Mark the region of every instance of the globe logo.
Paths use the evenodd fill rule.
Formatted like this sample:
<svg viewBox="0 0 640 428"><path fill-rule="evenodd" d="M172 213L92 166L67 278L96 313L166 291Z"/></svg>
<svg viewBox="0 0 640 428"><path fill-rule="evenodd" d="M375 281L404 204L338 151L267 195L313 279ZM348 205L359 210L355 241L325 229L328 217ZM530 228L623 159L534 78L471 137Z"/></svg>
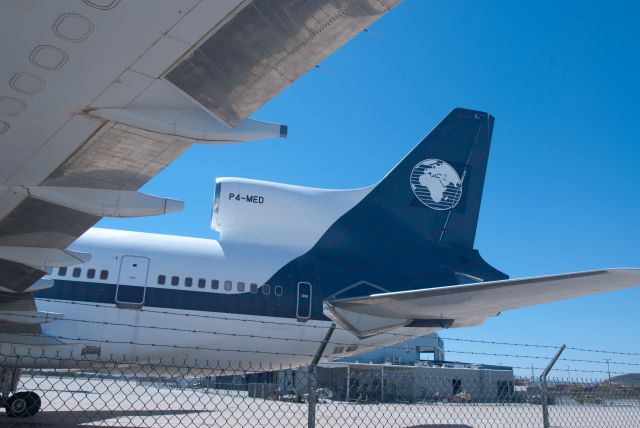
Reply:
<svg viewBox="0 0 640 428"><path fill-rule="evenodd" d="M461 198L462 190L462 181L454 168L444 161L437 159L427 159L418 163L412 170L410 177L410 184L413 191L418 200L426 206L435 210L449 210L455 207Z"/></svg>

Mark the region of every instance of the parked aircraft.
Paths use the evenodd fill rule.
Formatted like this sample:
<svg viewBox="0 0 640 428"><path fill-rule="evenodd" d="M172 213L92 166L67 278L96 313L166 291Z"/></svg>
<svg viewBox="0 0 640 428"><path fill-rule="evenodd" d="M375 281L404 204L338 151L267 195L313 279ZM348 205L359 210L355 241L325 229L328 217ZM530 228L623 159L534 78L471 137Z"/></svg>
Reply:
<svg viewBox="0 0 640 428"><path fill-rule="evenodd" d="M133 370L137 361L179 357L183 362L221 360L239 363L257 359L262 363L301 364L308 362L332 321L339 325L324 356L343 356L441 329L477 324L503 310L631 286L638 283L638 270L618 269L512 280L486 263L473 247L493 120L487 113L456 109L383 180L368 188L344 191L315 189L242 179L218 179L212 226L221 233L219 241L92 229L101 218L158 215L180 210L181 201L143 194L139 189L193 144L221 144L287 136L286 126L252 120L249 115L397 4L400 0L318 0L314 2L250 0L137 0L61 0L54 2L21 1L0 4L0 82L0 167L0 393L9 416L30 416L41 408L36 391L15 392L22 368L80 367L102 361L120 361Z"/></svg>
<svg viewBox="0 0 640 428"><path fill-rule="evenodd" d="M220 240L212 240L91 228L70 247L79 260L91 255L90 261L54 269L33 288L37 309L1 313L5 322L41 326L42 333L6 332L0 336L2 343L12 343L12 353L0 357L5 376L25 367L67 367L117 359L130 363L171 358L183 361L229 361L237 365L250 363L295 365L308 363L332 322L340 327L331 338L323 356L342 357L442 329L477 325L505 310L634 286L640 283L640 269L610 269L512 280L483 260L473 247L493 125L493 117L477 110L455 109L379 182L367 188L348 190L326 190L237 178L218 178L211 226L220 233ZM25 402L18 407L31 409L39 402L32 391L19 396ZM32 300L21 293L13 298L14 308Z"/></svg>

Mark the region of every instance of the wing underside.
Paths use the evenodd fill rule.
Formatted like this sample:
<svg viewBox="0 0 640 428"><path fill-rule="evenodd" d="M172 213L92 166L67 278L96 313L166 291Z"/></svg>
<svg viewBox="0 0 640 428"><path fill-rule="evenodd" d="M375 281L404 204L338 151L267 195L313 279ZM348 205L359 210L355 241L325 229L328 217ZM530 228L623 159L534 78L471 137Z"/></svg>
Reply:
<svg viewBox="0 0 640 428"><path fill-rule="evenodd" d="M468 284L402 292L380 294L367 297L325 302L325 315L360 337L367 337L401 326L431 327L435 329L476 325L483 323L487 318L498 315L501 311L520 308L577 297L633 287L640 284L640 269L605 269L600 270L566 274Z"/></svg>

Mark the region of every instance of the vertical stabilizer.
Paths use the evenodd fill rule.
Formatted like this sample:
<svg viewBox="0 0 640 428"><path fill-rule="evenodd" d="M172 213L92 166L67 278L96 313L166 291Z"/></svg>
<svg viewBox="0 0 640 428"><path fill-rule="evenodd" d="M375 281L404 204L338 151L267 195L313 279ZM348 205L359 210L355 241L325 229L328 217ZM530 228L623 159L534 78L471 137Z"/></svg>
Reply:
<svg viewBox="0 0 640 428"><path fill-rule="evenodd" d="M361 203L345 215L351 218L349 232L354 240L358 234L367 235L376 230L385 233L385 240L397 241L397 245L408 244L418 238L427 239L438 243L469 248L473 247L488 158L494 119L489 113L459 108L454 110L439 124L394 168L386 176ZM370 223L375 218L375 224Z"/></svg>

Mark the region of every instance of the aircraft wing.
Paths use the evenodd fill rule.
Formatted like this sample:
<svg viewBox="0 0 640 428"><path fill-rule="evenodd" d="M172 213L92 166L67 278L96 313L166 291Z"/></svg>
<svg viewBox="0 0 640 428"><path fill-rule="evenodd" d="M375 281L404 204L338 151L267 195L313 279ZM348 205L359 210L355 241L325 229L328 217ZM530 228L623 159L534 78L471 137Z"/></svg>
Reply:
<svg viewBox="0 0 640 428"><path fill-rule="evenodd" d="M496 316L502 311L609 291L622 289L640 285L640 269L606 269L593 271L476 283L373 295L368 297L329 301L325 302L325 314L344 328L363 338L402 326L431 327L435 329L476 325L481 324L489 317Z"/></svg>
<svg viewBox="0 0 640 428"><path fill-rule="evenodd" d="M143 194L137 190L194 143L222 144L286 136L285 126L252 120L247 117L274 96L397 4L401 0L323 0L304 2L293 0L110 0L10 1L0 3L0 82L4 82L0 91L0 293L24 293L47 287L47 280L40 280L48 268L85 262L91 255L73 253L65 248L104 216L119 217L157 215L181 209L181 202ZM14 300L4 295L0 303Z"/></svg>

